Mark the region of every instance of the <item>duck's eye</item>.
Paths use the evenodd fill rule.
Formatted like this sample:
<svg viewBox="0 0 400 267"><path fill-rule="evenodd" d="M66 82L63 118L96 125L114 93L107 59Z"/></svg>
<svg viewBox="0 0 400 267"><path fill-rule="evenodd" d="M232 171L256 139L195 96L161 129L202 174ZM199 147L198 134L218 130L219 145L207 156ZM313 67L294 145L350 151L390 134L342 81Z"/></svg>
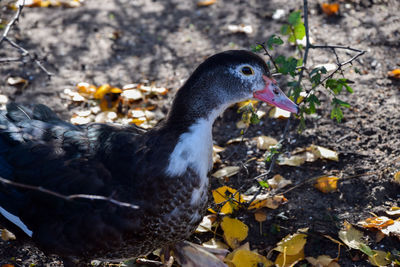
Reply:
<svg viewBox="0 0 400 267"><path fill-rule="evenodd" d="M241 71L244 75L249 76L254 74L254 72L252 68L248 66L243 66L245 67L242 67Z"/></svg>

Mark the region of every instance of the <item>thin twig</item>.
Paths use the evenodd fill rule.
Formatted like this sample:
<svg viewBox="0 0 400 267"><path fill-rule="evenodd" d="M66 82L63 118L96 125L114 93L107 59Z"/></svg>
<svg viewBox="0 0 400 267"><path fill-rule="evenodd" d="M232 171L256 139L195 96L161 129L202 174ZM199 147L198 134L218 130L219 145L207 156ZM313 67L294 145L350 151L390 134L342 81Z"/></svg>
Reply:
<svg viewBox="0 0 400 267"><path fill-rule="evenodd" d="M9 33L11 29L19 19L20 16L22 11L25 4L25 0L20 4L19 3L18 8L16 13L9 23L7 25L2 35L0 41L0 45L4 40L8 43L13 47L19 50L21 54L21 56L18 61L17 58L8 58L0 59L0 63L9 62L23 61L24 58L27 57L38 66L41 70L47 74L49 78L54 74L46 69L37 57L36 55L33 55L29 53L30 52L12 40L7 36Z"/></svg>
<svg viewBox="0 0 400 267"><path fill-rule="evenodd" d="M259 44L263 49L265 51L265 55L267 55L272 63L273 63L274 66L276 71L278 71L278 67L275 61L266 48L264 44L264 43L260 44Z"/></svg>
<svg viewBox="0 0 400 267"><path fill-rule="evenodd" d="M16 182L0 177L0 182L4 184L12 185L12 186L41 192L50 195L63 199L67 201L71 201L75 199L101 200L106 201L119 206L121 207L125 207L135 209L139 209L139 206L131 204L132 203L122 202L114 199L110 197L108 197L97 195L82 194L64 195L48 189L39 186L35 186Z"/></svg>

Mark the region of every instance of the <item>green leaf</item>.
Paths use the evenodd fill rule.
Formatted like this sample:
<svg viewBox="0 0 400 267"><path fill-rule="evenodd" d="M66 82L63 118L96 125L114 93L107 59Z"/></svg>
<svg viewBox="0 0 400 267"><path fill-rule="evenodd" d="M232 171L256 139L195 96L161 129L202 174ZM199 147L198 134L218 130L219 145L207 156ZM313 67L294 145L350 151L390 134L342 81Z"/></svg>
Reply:
<svg viewBox="0 0 400 267"><path fill-rule="evenodd" d="M305 27L303 23L299 23L294 26L294 34L296 39L301 40L303 39L306 33L305 31Z"/></svg>
<svg viewBox="0 0 400 267"><path fill-rule="evenodd" d="M291 31L290 30L290 25L286 24L284 24L281 28L280 32L281 32L282 35L289 35Z"/></svg>
<svg viewBox="0 0 400 267"><path fill-rule="evenodd" d="M272 36L271 35L267 41L267 47L269 50L273 50L273 45L282 45L284 43L282 39L279 36L273 35Z"/></svg>
<svg viewBox="0 0 400 267"><path fill-rule="evenodd" d="M331 112L331 119L332 119L336 118L337 122L341 122L341 121L343 117L343 113L339 106L334 106Z"/></svg>
<svg viewBox="0 0 400 267"><path fill-rule="evenodd" d="M250 118L250 123L252 123L254 125L258 124L260 121L260 120L257 114L253 112L252 113L252 114Z"/></svg>
<svg viewBox="0 0 400 267"><path fill-rule="evenodd" d="M301 12L299 11L296 11L292 12L289 16L288 20L289 24L291 24L293 26L297 25L300 21L301 23Z"/></svg>
<svg viewBox="0 0 400 267"><path fill-rule="evenodd" d="M360 252L361 250L362 252L370 257L373 257L375 253L372 250L368 245L361 243L359 245Z"/></svg>
<svg viewBox="0 0 400 267"><path fill-rule="evenodd" d="M261 47L263 46L259 44L257 45L252 45L251 47L251 51L256 53L257 52L261 51L263 48Z"/></svg>
<svg viewBox="0 0 400 267"><path fill-rule="evenodd" d="M298 59L297 63L297 67L301 67L303 64L303 59Z"/></svg>
<svg viewBox="0 0 400 267"><path fill-rule="evenodd" d="M338 105L348 108L350 108L350 104L339 99L335 98L332 102L335 102L336 105Z"/></svg>
<svg viewBox="0 0 400 267"><path fill-rule="evenodd" d="M306 100L309 104L309 111L310 113L308 114L312 114L316 113L316 105L320 105L321 104L318 98L313 94L309 96Z"/></svg>
<svg viewBox="0 0 400 267"><path fill-rule="evenodd" d="M258 181L261 187L265 188L269 188L270 187L268 183L265 181L262 180Z"/></svg>

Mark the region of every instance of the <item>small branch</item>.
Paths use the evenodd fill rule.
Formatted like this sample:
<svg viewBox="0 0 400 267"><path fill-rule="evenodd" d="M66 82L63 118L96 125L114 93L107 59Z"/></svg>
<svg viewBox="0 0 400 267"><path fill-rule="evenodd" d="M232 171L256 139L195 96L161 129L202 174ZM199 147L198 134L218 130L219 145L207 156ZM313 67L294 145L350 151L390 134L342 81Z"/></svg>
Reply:
<svg viewBox="0 0 400 267"><path fill-rule="evenodd" d="M0 42L0 46L3 41L4 41L8 43L12 46L20 51L21 55L20 59L14 58L8 58L0 59L0 63L8 62L12 62L23 61L24 57L27 57L38 66L41 70L47 74L49 78L54 74L46 69L37 57L36 55L31 55L26 49L19 45L15 42L8 38L7 34L8 35L11 29L17 21L18 21L22 11L25 4L24 0L23 3L19 5L16 13L9 23L7 25L1 37Z"/></svg>
<svg viewBox="0 0 400 267"><path fill-rule="evenodd" d="M268 51L265 46L264 43L258 45L262 46L263 50L265 51L265 55L267 55L268 56L270 60L273 64L276 70L277 71L278 71L278 67L276 63L273 58Z"/></svg>
<svg viewBox="0 0 400 267"><path fill-rule="evenodd" d="M97 195L82 194L64 195L48 189L39 186L35 186L16 182L0 177L0 181L1 183L11 185L17 187L40 192L57 197L63 199L67 201L71 201L75 199L99 200L101 200L106 201L121 207L125 207L135 209L139 209L139 206L131 204L132 203L122 202L114 199L110 197L108 197Z"/></svg>

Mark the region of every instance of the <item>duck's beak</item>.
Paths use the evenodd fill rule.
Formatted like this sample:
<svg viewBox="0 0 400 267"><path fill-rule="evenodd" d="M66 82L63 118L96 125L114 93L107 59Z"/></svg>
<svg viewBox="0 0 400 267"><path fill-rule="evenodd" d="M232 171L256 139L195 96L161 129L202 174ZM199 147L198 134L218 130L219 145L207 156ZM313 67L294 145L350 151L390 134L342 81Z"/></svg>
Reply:
<svg viewBox="0 0 400 267"><path fill-rule="evenodd" d="M258 99L285 110L297 114L299 110L298 106L283 93L281 89L277 86L277 82L272 78L263 75L263 79L264 79L266 85L264 89L257 91L253 93L253 96Z"/></svg>

